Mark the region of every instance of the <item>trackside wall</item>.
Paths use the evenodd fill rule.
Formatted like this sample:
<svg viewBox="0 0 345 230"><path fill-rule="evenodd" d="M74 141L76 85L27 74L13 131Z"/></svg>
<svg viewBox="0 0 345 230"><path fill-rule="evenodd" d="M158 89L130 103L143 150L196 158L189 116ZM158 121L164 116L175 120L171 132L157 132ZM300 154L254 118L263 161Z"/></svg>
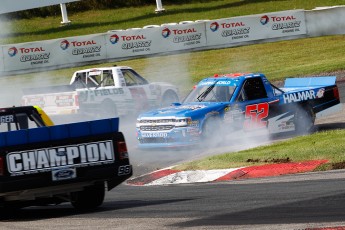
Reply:
<svg viewBox="0 0 345 230"><path fill-rule="evenodd" d="M0 46L0 75L11 75L23 72L38 72L43 70L64 68L72 66L81 66L87 63L95 63L128 59L140 57L181 52L239 46L250 44L328 35L345 34L345 5L324 8L317 8L313 10L293 10L213 20L188 21L158 25L149 25L142 28L133 28L122 30L113 30L103 33L33 42L4 45Z"/></svg>

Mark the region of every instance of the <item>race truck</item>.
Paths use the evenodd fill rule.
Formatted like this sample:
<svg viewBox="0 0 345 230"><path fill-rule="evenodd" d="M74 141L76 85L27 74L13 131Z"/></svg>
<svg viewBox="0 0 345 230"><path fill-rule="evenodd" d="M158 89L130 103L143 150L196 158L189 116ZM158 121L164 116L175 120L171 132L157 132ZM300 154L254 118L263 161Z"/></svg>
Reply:
<svg viewBox="0 0 345 230"><path fill-rule="evenodd" d="M93 68L76 71L72 77L69 85L23 89L22 105L39 105L49 115L84 113L96 114L109 117L131 115L137 115L141 112L170 104L170 103L179 101L179 93L177 88L171 84L163 82L156 82L150 83L131 68L126 66L116 66L112 67Z"/></svg>
<svg viewBox="0 0 345 230"><path fill-rule="evenodd" d="M263 73L235 73L233 74L217 75L201 80L194 88L182 103L174 103L169 107L165 107L143 113L138 116L136 125L138 144L139 148L175 147L205 143L215 137L219 140L225 134L236 136L236 131L249 132L264 129L268 130L270 136L286 132L293 132L302 133L310 131L314 125L315 119L338 111L342 109L340 102L338 88L336 84L336 77L289 78L285 80L285 85L280 88L270 83Z"/></svg>
<svg viewBox="0 0 345 230"><path fill-rule="evenodd" d="M21 107L0 108L0 210L41 205L58 204L69 201L76 208L82 210L94 209L103 203L106 190L110 190L123 182L132 175L132 167L130 163L125 140L123 134L118 130L119 124L119 118L114 118L58 125L54 125L48 116L43 110L36 106L25 106Z"/></svg>

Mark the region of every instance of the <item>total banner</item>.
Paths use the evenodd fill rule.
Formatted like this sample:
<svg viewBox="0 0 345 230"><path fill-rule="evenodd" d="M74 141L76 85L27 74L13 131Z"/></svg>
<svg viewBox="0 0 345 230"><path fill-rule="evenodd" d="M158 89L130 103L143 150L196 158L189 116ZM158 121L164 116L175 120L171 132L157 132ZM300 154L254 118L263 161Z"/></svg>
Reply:
<svg viewBox="0 0 345 230"><path fill-rule="evenodd" d="M56 54L56 58L60 58L59 63L64 64L76 63L83 62L94 61L106 59L107 55L105 42L105 38L104 34L95 34L91 35L81 36L60 39L54 47L54 57Z"/></svg>
<svg viewBox="0 0 345 230"><path fill-rule="evenodd" d="M58 63L52 60L53 47L54 41L50 40L46 41L27 43L23 43L12 45L6 45L1 48L3 48L2 52L3 56L4 67L6 71L20 70L29 69L33 69L45 67L54 66Z"/></svg>
<svg viewBox="0 0 345 230"><path fill-rule="evenodd" d="M65 65L82 62L101 60L106 58L106 52L105 48L104 35L90 35L86 36L82 36L42 41L38 42L16 44L15 46L11 45L3 46L4 63L4 67L6 71L43 68L53 66Z"/></svg>
<svg viewBox="0 0 345 230"><path fill-rule="evenodd" d="M304 10L293 10L291 11L284 11L272 13L254 15L207 21L206 24L207 45L223 45L256 40L299 35L302 35L307 33Z"/></svg>

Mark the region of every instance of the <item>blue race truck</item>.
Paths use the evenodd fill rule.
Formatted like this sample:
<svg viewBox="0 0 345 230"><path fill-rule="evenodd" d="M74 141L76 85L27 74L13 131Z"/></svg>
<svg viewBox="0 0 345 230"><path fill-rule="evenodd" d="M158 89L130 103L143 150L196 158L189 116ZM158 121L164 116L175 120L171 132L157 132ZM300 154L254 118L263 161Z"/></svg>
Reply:
<svg viewBox="0 0 345 230"><path fill-rule="evenodd" d="M59 125L54 125L45 112L36 106L24 106L20 107L0 108L0 206L4 211L8 208L18 208L36 205L58 204L69 201L76 209L92 209L100 206L103 202L106 190L110 190L126 180L132 175L132 167L130 163L125 140L123 134L119 130L119 119L115 118Z"/></svg>
<svg viewBox="0 0 345 230"><path fill-rule="evenodd" d="M315 118L324 116L341 110L338 88L336 84L336 77L289 78L285 80L285 85L280 88L270 83L263 73L237 73L233 74L217 75L201 80L194 88L182 103L174 103L170 106L146 112L139 115L137 119L136 128L139 148L179 147L204 143L216 136L219 140L222 133L232 134L236 136L235 132L239 130L247 132L263 129L267 129L271 135L286 132L296 132L301 133L310 131L314 127Z"/></svg>

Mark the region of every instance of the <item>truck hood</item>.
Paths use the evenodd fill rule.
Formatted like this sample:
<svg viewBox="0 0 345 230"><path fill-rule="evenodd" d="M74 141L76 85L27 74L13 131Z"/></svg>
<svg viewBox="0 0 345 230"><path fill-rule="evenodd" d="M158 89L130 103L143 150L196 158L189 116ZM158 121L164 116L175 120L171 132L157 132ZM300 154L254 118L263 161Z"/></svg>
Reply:
<svg viewBox="0 0 345 230"><path fill-rule="evenodd" d="M153 110L140 114L138 118L159 117L190 117L201 116L206 114L210 112L218 112L224 109L229 103L219 102L221 103L207 102L197 102L193 103L179 104L172 105L168 107Z"/></svg>

